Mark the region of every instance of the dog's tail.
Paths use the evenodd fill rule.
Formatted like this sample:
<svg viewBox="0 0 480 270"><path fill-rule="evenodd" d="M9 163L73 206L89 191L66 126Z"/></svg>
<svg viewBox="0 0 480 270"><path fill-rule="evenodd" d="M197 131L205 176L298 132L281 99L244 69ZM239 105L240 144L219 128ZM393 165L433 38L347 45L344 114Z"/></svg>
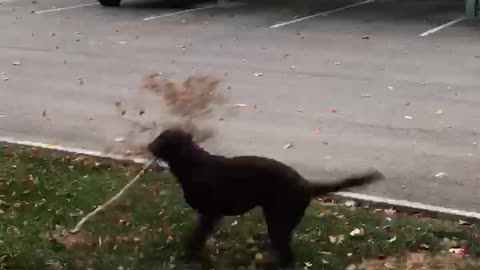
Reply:
<svg viewBox="0 0 480 270"><path fill-rule="evenodd" d="M353 175L336 182L332 183L316 183L314 182L310 184L312 197L316 197L321 196L328 193L335 192L354 187L366 185L384 179L384 175L378 171L374 170L361 174Z"/></svg>

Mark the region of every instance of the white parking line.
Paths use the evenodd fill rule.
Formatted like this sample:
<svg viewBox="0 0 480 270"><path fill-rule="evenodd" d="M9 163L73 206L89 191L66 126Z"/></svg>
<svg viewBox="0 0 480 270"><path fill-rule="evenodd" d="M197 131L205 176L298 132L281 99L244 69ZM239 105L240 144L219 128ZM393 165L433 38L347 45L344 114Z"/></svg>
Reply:
<svg viewBox="0 0 480 270"><path fill-rule="evenodd" d="M182 14L196 11L201 10L209 9L217 6L215 5L209 5L200 7L197 8L189 9L171 13L163 14L161 15L144 18L143 20L146 21L163 18L167 17L174 16Z"/></svg>
<svg viewBox="0 0 480 270"><path fill-rule="evenodd" d="M445 28L453 25L466 19L465 17L461 17L461 18L456 19L447 23L443 24L439 26L429 30L419 35L420 37L424 37L432 34L441 30Z"/></svg>
<svg viewBox="0 0 480 270"><path fill-rule="evenodd" d="M352 4L342 7L327 11L318 13L311 15L299 18L293 20L275 24L276 25L271 25L270 28L276 28L291 24L310 19L315 17L322 16L326 16L332 13L340 11L359 6L367 4L376 1L374 0L368 0L361 2Z"/></svg>
<svg viewBox="0 0 480 270"><path fill-rule="evenodd" d="M66 10L78 8L91 6L98 5L100 4L97 1L96 3L92 3L79 5L65 7L59 8L50 9L38 11L33 12L36 14L39 14L53 12Z"/></svg>
<svg viewBox="0 0 480 270"><path fill-rule="evenodd" d="M404 200L400 200L374 196L359 193L347 192L338 192L336 194L345 198L383 204L393 206L402 207L450 215L472 219L480 220L480 212L471 212L457 209L449 208ZM79 148L74 148L37 142L16 140L16 139L9 137L0 137L0 142L14 144L36 147L49 149L66 152L77 154L81 154L103 158L107 158L123 160L130 160L136 163L146 164L149 160L140 158L135 159L135 158L125 156L108 154L99 151L95 151Z"/></svg>

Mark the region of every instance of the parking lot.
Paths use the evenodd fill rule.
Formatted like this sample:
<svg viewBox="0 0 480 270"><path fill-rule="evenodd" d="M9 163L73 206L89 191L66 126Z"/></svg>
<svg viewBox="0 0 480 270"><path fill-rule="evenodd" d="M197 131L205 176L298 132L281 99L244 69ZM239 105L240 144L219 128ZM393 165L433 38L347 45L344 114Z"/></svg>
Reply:
<svg viewBox="0 0 480 270"><path fill-rule="evenodd" d="M0 136L45 143L56 142L69 146L100 149L123 130L121 124L113 124L116 118L112 103L123 95L137 91L141 78L149 71L168 72L188 75L196 72L223 74L232 102L246 104L237 115L222 122L219 137L209 148L226 154L261 154L288 162L314 180L375 166L388 176L388 181L365 190L367 194L474 211L480 209L480 170L477 144L480 140L480 46L480 21L464 19L464 2L445 0L370 0L272 1L232 2L230 6L222 7L207 3L187 9L168 9L160 1L127 0L118 8L103 8L93 0L0 0L0 77ZM285 150L283 145L292 142L293 147Z"/></svg>

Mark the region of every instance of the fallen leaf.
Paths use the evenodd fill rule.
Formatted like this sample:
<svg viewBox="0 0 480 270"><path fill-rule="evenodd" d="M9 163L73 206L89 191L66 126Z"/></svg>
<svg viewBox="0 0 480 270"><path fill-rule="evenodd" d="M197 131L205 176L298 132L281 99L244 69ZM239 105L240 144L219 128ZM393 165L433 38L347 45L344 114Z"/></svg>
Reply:
<svg viewBox="0 0 480 270"><path fill-rule="evenodd" d="M437 109L435 112L435 114L440 115L444 113L442 109Z"/></svg>
<svg viewBox="0 0 480 270"><path fill-rule="evenodd" d="M392 243L396 241L397 239L397 237L395 236L388 240L389 243Z"/></svg>
<svg viewBox="0 0 480 270"><path fill-rule="evenodd" d="M448 174L444 172L440 172L434 175L436 176L434 177L439 178L443 178L448 176Z"/></svg>
<svg viewBox="0 0 480 270"><path fill-rule="evenodd" d="M357 236L363 236L365 234L364 229L355 228L355 229L350 232L350 235L354 237Z"/></svg>
<svg viewBox="0 0 480 270"><path fill-rule="evenodd" d="M33 178L32 174L31 176L30 174L29 177L25 180L23 182L26 186L28 190L32 190L36 188L38 184L38 180Z"/></svg>
<svg viewBox="0 0 480 270"><path fill-rule="evenodd" d="M289 149L293 147L293 143L291 142L283 146L284 149Z"/></svg>
<svg viewBox="0 0 480 270"><path fill-rule="evenodd" d="M384 212L386 215L392 216L396 214L398 212L394 209L385 209Z"/></svg>
<svg viewBox="0 0 480 270"><path fill-rule="evenodd" d="M346 207L354 207L356 206L356 202L352 200L347 200L349 201L345 201L345 203L344 203Z"/></svg>
<svg viewBox="0 0 480 270"><path fill-rule="evenodd" d="M388 269L395 269L395 267L394 263L393 263L389 261L388 261L384 263L383 266Z"/></svg>
<svg viewBox="0 0 480 270"><path fill-rule="evenodd" d="M471 223L467 221L463 220L459 220L458 223L460 225L471 225Z"/></svg>
<svg viewBox="0 0 480 270"><path fill-rule="evenodd" d="M449 251L451 253L459 256L462 257L466 256L467 254L466 250L463 248L450 248Z"/></svg>
<svg viewBox="0 0 480 270"><path fill-rule="evenodd" d="M113 139L117 142L124 142L125 141L125 137L117 137Z"/></svg>
<svg viewBox="0 0 480 270"><path fill-rule="evenodd" d="M351 265L347 266L345 270L356 270L357 268L355 264L349 264Z"/></svg>
<svg viewBox="0 0 480 270"><path fill-rule="evenodd" d="M329 239L332 244L339 244L343 243L343 242L345 238L345 236L343 235L340 235L336 236L329 236Z"/></svg>
<svg viewBox="0 0 480 270"><path fill-rule="evenodd" d="M262 253L256 253L255 258L256 261L259 262L263 261L264 257Z"/></svg>
<svg viewBox="0 0 480 270"><path fill-rule="evenodd" d="M331 110L332 113L336 113L337 111L338 110L334 108L332 109Z"/></svg>
<svg viewBox="0 0 480 270"><path fill-rule="evenodd" d="M427 250L431 247L429 245L425 244L421 244L420 247L424 249L428 249Z"/></svg>

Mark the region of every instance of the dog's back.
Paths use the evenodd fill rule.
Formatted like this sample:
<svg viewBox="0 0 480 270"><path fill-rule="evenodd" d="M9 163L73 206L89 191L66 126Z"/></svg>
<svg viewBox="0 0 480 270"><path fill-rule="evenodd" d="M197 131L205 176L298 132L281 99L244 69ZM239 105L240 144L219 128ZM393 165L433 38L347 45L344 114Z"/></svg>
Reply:
<svg viewBox="0 0 480 270"><path fill-rule="evenodd" d="M181 183L187 202L194 208L202 212L213 212L224 215L236 215L241 214L257 206L264 206L272 204L280 200L284 201L293 195L310 199L309 184L293 169L275 160L254 156L241 156L230 158L213 155L208 155L199 160L183 171L188 170L189 178L182 181L185 177L177 176Z"/></svg>

